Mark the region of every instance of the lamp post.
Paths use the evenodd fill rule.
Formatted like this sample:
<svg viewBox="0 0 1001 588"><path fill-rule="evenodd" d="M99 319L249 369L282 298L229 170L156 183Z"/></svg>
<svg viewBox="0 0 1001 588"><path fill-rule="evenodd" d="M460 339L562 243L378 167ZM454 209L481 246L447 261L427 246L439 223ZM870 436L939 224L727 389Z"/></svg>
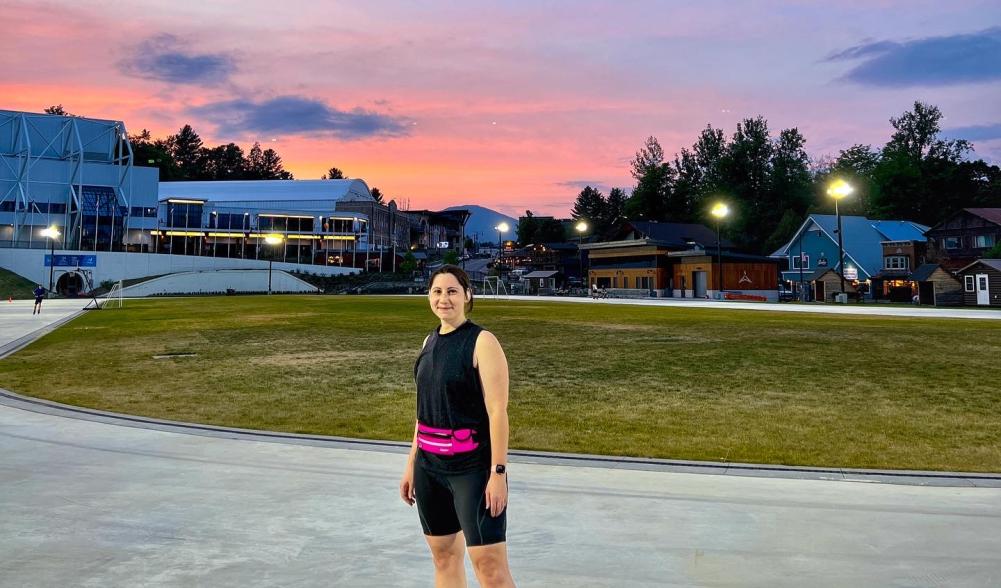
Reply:
<svg viewBox="0 0 1001 588"><path fill-rule="evenodd" d="M51 293L53 287L54 267L55 263L54 254L54 248L55 242L61 235L56 226L53 225L41 231L41 235L49 239L50 243L50 277L48 293Z"/></svg>
<svg viewBox="0 0 1001 588"><path fill-rule="evenodd" d="M834 199L836 211L837 223L839 254L839 272L841 289L840 292L845 293L843 237L842 222L838 204L840 200L846 197L852 193L853 189L846 181L838 179L834 181L827 190L827 194Z"/></svg>
<svg viewBox="0 0 1001 588"><path fill-rule="evenodd" d="M500 222L495 228L498 232L498 253L497 260L498 264L500 263L501 253L503 245L502 234L509 230L509 225L505 222Z"/></svg>
<svg viewBox="0 0 1001 588"><path fill-rule="evenodd" d="M585 276L583 262L583 255L581 247L583 234L588 230L588 224L582 220L575 225L575 228L578 233L578 248L579 264L581 275L582 286L585 286L585 294L587 289L590 285L586 285L582 282Z"/></svg>
<svg viewBox="0 0 1001 588"><path fill-rule="evenodd" d="M718 289L718 295L722 301L723 296L723 287L722 260L721 251L721 241L720 226L721 222L729 213L729 207L724 203L720 202L715 204L711 210L711 215L716 218L717 245L718 277L717 281Z"/></svg>
<svg viewBox="0 0 1001 588"><path fill-rule="evenodd" d="M284 242L283 236L272 234L265 237L265 243L272 246L276 246ZM274 251L273 248L269 257L268 289L269 296L272 292L272 270L274 255Z"/></svg>

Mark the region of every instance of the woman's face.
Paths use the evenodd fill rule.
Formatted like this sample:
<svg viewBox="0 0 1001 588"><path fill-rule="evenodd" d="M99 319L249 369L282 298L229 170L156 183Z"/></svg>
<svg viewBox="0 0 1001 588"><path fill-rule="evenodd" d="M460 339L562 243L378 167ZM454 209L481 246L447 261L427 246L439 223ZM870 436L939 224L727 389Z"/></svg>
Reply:
<svg viewBox="0 0 1001 588"><path fill-rule="evenodd" d="M464 317L465 313L465 305L468 300L468 296L455 276L449 273L436 275L429 291L429 299L431 307L436 316L443 320L449 320Z"/></svg>

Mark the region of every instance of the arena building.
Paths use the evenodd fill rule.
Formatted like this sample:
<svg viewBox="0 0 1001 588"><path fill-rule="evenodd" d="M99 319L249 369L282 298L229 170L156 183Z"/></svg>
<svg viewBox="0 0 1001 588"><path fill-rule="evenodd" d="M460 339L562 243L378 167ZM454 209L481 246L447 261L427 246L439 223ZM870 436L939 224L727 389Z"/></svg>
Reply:
<svg viewBox="0 0 1001 588"><path fill-rule="evenodd" d="M187 272L258 270L271 267L327 275L352 272L394 270L407 250L436 251L462 249L467 211L399 211L394 201L386 205L376 202L363 179L196 182L158 182L158 169L136 166L123 122L0 110L0 266L66 295L87 292L103 282ZM252 280L236 284L238 290L253 290Z"/></svg>

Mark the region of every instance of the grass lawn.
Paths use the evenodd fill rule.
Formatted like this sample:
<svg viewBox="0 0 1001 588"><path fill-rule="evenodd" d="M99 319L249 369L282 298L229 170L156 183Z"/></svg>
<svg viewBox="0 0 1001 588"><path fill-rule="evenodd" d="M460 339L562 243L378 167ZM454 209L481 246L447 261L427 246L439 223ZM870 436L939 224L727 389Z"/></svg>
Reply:
<svg viewBox="0 0 1001 588"><path fill-rule="evenodd" d="M1001 322L952 319L883 318L773 312L478 300L472 318L496 334L507 352L511 369L512 448L670 458L810 465L1001 472ZM88 313L0 363L0 388L71 404L169 419L251 428L384 439L410 440L416 401L411 369L423 337L437 323L421 297L251 296L128 301L124 309ZM193 353L195 357L153 357Z"/></svg>
<svg viewBox="0 0 1001 588"><path fill-rule="evenodd" d="M0 296L5 303L10 296L17 300L34 298L33 291L37 285L19 275L4 269L0 269Z"/></svg>

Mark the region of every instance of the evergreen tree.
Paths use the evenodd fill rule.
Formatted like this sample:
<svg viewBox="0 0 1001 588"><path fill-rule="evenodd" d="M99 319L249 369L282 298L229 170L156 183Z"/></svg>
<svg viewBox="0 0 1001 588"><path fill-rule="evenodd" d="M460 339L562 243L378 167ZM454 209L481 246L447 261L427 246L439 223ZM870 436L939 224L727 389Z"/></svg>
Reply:
<svg viewBox="0 0 1001 588"><path fill-rule="evenodd" d="M620 188L612 188L605 202L605 209L599 224L591 230L595 234L603 235L615 230L625 219L625 208L627 197L624 191Z"/></svg>
<svg viewBox="0 0 1001 588"><path fill-rule="evenodd" d="M600 191L590 186L585 186L578 195L571 212L571 217L576 220L583 219L593 226L597 226L605 218L606 202L605 198Z"/></svg>
<svg viewBox="0 0 1001 588"><path fill-rule="evenodd" d="M173 135L169 143L172 150L172 156L180 171L180 179L198 179L207 174L202 173L203 141L190 125L184 125L177 134Z"/></svg>
<svg viewBox="0 0 1001 588"><path fill-rule="evenodd" d="M200 161L202 162L201 175L194 179L215 180L228 180L243 179L247 169L247 162L241 148L232 142L209 149L202 149Z"/></svg>
<svg viewBox="0 0 1001 588"><path fill-rule="evenodd" d="M382 204L384 203L384 197L381 191L377 187L373 187L370 191L371 196L374 198L377 203Z"/></svg>
<svg viewBox="0 0 1001 588"><path fill-rule="evenodd" d="M325 174L320 178L325 180L330 179L330 180L343 179L348 179L339 168L335 167L331 167L326 174Z"/></svg>
<svg viewBox="0 0 1001 588"><path fill-rule="evenodd" d="M668 202L673 181L673 169L664 162L663 150L656 138L652 136L646 140L644 145L636 154L631 164L631 172L637 184L626 204L626 214L628 218L636 220L666 220L668 213Z"/></svg>

